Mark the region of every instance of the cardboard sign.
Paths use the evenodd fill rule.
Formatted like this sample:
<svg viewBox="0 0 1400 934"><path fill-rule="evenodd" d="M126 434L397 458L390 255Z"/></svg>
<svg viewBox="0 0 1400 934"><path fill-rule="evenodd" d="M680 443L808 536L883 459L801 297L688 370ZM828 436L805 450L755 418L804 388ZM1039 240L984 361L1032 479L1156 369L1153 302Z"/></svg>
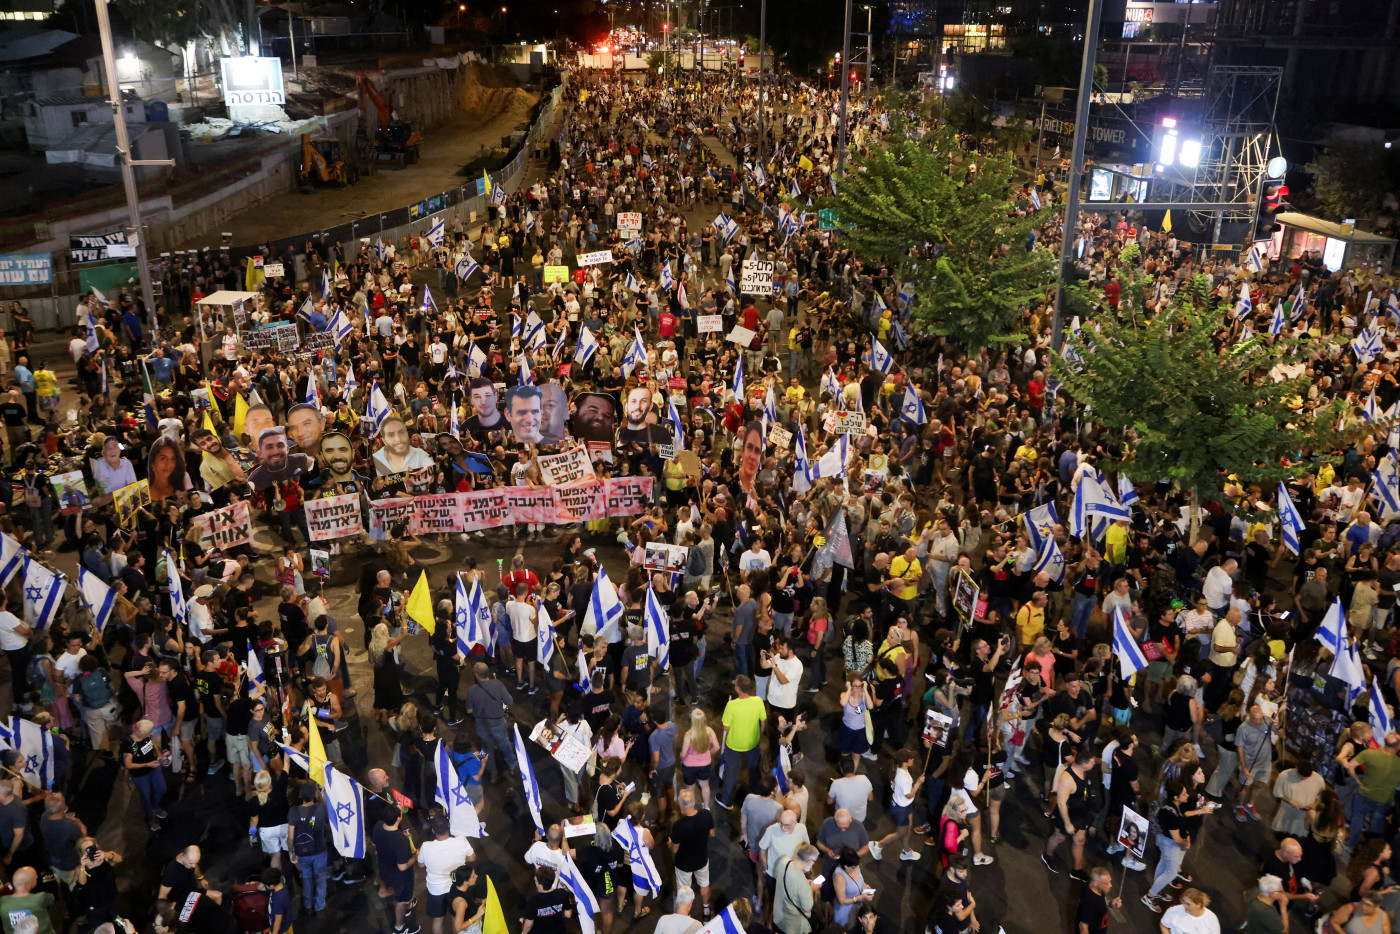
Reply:
<svg viewBox="0 0 1400 934"><path fill-rule="evenodd" d="M200 544L206 551L213 548L224 550L249 543L252 537L252 523L249 505L246 501L241 501L222 509L196 516L192 521L202 529Z"/></svg>
<svg viewBox="0 0 1400 934"><path fill-rule="evenodd" d="M609 264L613 262L613 256L611 250L604 250L580 254L577 257L577 265L581 267L586 267L594 265Z"/></svg>
<svg viewBox="0 0 1400 934"><path fill-rule="evenodd" d="M684 572L687 563L689 548L685 546L678 546L653 542L645 545L643 567L648 570L666 572Z"/></svg>
<svg viewBox="0 0 1400 934"><path fill-rule="evenodd" d="M264 272L267 278L273 278L285 276L284 268L284 264L280 263L269 263L264 266Z"/></svg>
<svg viewBox="0 0 1400 934"><path fill-rule="evenodd" d="M562 265L546 265L543 269L543 280L546 284L555 283L566 283L570 280L569 267Z"/></svg>
<svg viewBox="0 0 1400 934"><path fill-rule="evenodd" d="M542 720L531 730L530 739L544 748L564 767L575 773L579 772L587 764L592 752L589 746L564 729L562 723L558 726L551 726L546 720Z"/></svg>
<svg viewBox="0 0 1400 934"><path fill-rule="evenodd" d="M768 439L770 443L777 447L785 450L789 448L793 436L791 432L781 426L773 425L768 429Z"/></svg>
<svg viewBox="0 0 1400 934"><path fill-rule="evenodd" d="M674 460L676 455L676 446L673 444L662 444L658 446L659 448L659 454L662 459L667 461Z"/></svg>
<svg viewBox="0 0 1400 934"><path fill-rule="evenodd" d="M152 502L149 483L148 479L142 479L113 491L113 502L119 521L123 525L127 525L134 520L137 510L143 506L148 505Z"/></svg>
<svg viewBox="0 0 1400 934"><path fill-rule="evenodd" d="M360 497L357 492L310 500L306 501L304 506L307 525L311 540L317 542L330 541L364 532L360 508Z"/></svg>
<svg viewBox="0 0 1400 934"><path fill-rule="evenodd" d="M541 455L537 459L543 481L547 486L555 487L583 480L593 480L597 478L593 470L591 461L586 450L581 447L563 453L551 455Z"/></svg>
<svg viewBox="0 0 1400 934"><path fill-rule="evenodd" d="M742 326L736 325L728 335L726 339L731 342L735 343L744 348L748 349L757 333Z"/></svg>
<svg viewBox="0 0 1400 934"><path fill-rule="evenodd" d="M743 262L741 268L741 277L739 283L739 291L744 294L767 295L772 294L775 270L775 263L771 261L750 259Z"/></svg>
<svg viewBox="0 0 1400 934"><path fill-rule="evenodd" d="M866 421L864 412L852 411L837 411L833 431L837 434L857 435L864 434L866 429Z"/></svg>
<svg viewBox="0 0 1400 934"><path fill-rule="evenodd" d="M723 326L723 319L722 315L701 315L696 318L697 333L701 334L722 332Z"/></svg>
<svg viewBox="0 0 1400 934"><path fill-rule="evenodd" d="M621 212L616 215L618 229L623 232L639 232L642 228L642 214L639 212Z"/></svg>
<svg viewBox="0 0 1400 934"><path fill-rule="evenodd" d="M686 381L684 377L676 376L668 378L668 386L671 390L676 391L684 392L687 387Z"/></svg>

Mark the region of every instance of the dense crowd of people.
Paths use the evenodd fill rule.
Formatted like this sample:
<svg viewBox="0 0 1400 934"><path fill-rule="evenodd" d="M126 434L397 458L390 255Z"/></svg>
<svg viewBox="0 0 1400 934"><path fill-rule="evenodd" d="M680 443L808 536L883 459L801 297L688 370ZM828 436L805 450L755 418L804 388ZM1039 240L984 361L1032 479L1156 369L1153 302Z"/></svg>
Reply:
<svg viewBox="0 0 1400 934"><path fill-rule="evenodd" d="M0 898L4 931L76 929L178 931L315 930L333 880L376 892L373 922L403 932L614 930L652 914L661 934L740 926L752 932L979 930L978 873L1006 855L1000 812L1012 789L1039 796L1044 869L1071 876L1075 934L1104 932L1130 877L1164 932L1219 931L1207 890L1245 889L1243 928L1271 934L1320 920L1344 934L1386 932L1396 909L1391 847L1400 744L1388 721L1397 688L1393 619L1400 536L1373 481L1391 443L1384 430L1288 488L1305 525L1296 554L1281 546L1278 521L1242 519L1213 502L1194 531L1181 492L1103 476L1104 432L1091 419L1059 419L1047 388L1050 300L1025 309L1024 345L982 351L920 333L911 295L891 270L866 265L820 224L808 201L831 192L838 131L834 92L777 79L760 116L756 84L734 75L624 77L583 71L570 77L555 155L533 183L499 195L479 231L455 218L400 243L305 244L243 305L199 304L247 275L224 255L180 257L160 269L165 305L152 317L132 295L85 297L67 351L78 375L66 389L31 328L9 334L14 384L0 408L11 475L0 481L0 633L17 717L1 732L0 849L12 889ZM1150 279L1147 314L1196 274L1232 301L1248 279L1254 304L1220 339L1267 331L1281 302L1288 330L1351 338L1388 304L1385 283L1301 256L1254 273L1115 214L1084 216L1080 271L1115 313L1128 275ZM197 783L229 780L261 862L256 879L211 886L198 845L180 849L152 892L119 892L117 851L104 851L70 809L71 761L112 757L152 835L170 832L167 809ZM1396 403L1393 327L1372 355L1323 350L1297 375L1302 400ZM1276 843L1249 880L1193 879L1192 846L1218 809L1239 823L1268 820ZM535 822L525 885L478 861L480 825L500 835ZM916 918L877 884L883 861L917 863L932 899ZM1047 215L1033 249L1058 249L1053 185L1041 179L1007 195L1015 211ZM1124 514L1083 537L1059 521L1086 483ZM1357 697L1334 675L1332 631L1356 640L1377 678ZM889 123L879 101L850 114L852 149L878 145ZM351 777L363 803L359 847L341 836L343 789L331 772ZM628 480L644 502L600 494L584 514L567 511L564 493ZM772 295L740 292L746 258L770 263ZM479 520L469 504L492 489L528 504ZM1114 628L1119 618L1146 666L1125 678ZM1226 500L1276 510L1275 490L1229 486ZM411 672L414 641L430 645L431 665ZM392 757L365 756L375 732Z"/></svg>

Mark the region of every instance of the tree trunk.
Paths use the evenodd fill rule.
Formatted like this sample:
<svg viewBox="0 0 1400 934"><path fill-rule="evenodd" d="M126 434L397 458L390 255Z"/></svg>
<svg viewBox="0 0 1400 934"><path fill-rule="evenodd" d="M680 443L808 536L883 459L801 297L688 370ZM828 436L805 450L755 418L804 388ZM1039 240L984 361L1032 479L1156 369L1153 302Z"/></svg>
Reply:
<svg viewBox="0 0 1400 934"><path fill-rule="evenodd" d="M1197 541L1201 525L1200 509L1197 488L1193 485L1190 491L1189 518L1188 541L1188 547L1194 545Z"/></svg>

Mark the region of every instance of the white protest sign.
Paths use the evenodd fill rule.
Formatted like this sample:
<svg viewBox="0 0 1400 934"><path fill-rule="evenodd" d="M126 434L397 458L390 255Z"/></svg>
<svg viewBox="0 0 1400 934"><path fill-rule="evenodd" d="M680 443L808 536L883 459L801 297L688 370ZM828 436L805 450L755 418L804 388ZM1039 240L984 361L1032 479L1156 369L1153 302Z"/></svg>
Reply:
<svg viewBox="0 0 1400 934"><path fill-rule="evenodd" d="M363 531L359 493L351 493L305 501L305 514L311 541L330 541L347 536L359 534Z"/></svg>
<svg viewBox="0 0 1400 934"><path fill-rule="evenodd" d="M786 449L790 446L792 439L792 433L783 427L774 425L769 428L768 433L768 438L769 442L779 448Z"/></svg>
<svg viewBox="0 0 1400 934"><path fill-rule="evenodd" d="M551 726L545 719L536 724L530 735L531 740L542 746L564 767L574 772L581 771L591 755L590 747L561 727Z"/></svg>
<svg viewBox="0 0 1400 934"><path fill-rule="evenodd" d="M775 268L775 263L771 261L749 259L742 263L739 289L740 293L765 295L772 294Z"/></svg>
<svg viewBox="0 0 1400 934"><path fill-rule="evenodd" d="M604 264L609 264L613 262L613 256L611 250L603 250L579 254L577 257L577 266L582 267Z"/></svg>
<svg viewBox="0 0 1400 934"><path fill-rule="evenodd" d="M700 334L722 332L723 326L723 319L722 315L714 314L716 315L703 315L697 316L696 320L697 332Z"/></svg>
<svg viewBox="0 0 1400 934"><path fill-rule="evenodd" d="M542 455L537 458L542 478L547 487L556 487L582 480L595 480L596 476L586 449L576 448L565 453L550 455Z"/></svg>
<svg viewBox="0 0 1400 934"><path fill-rule="evenodd" d="M727 340L746 348L750 346L756 334L756 332L741 326L736 325L727 336Z"/></svg>
<svg viewBox="0 0 1400 934"><path fill-rule="evenodd" d="M230 506L194 517L192 521L202 529L200 544L205 550L216 548L222 550L249 543L252 537L252 526L249 505L246 501L240 501Z"/></svg>
<svg viewBox="0 0 1400 934"><path fill-rule="evenodd" d="M837 434L857 435L865 433L866 428L866 421L864 413L856 411L837 411L836 416L836 422L833 430Z"/></svg>
<svg viewBox="0 0 1400 934"><path fill-rule="evenodd" d="M267 278L274 278L284 276L284 264L280 263L270 263L265 265L263 269L264 273Z"/></svg>
<svg viewBox="0 0 1400 934"><path fill-rule="evenodd" d="M642 214L639 212L622 212L617 214L617 225L620 231L627 232L639 232L642 228Z"/></svg>

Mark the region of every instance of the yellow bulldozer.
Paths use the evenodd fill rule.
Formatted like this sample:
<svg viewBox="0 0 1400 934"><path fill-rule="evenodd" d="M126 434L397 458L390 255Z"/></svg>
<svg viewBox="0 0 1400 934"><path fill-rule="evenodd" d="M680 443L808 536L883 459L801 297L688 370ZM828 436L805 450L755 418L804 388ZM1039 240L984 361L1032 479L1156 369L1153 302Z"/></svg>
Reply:
<svg viewBox="0 0 1400 934"><path fill-rule="evenodd" d="M356 165L345 160L340 140L334 137L313 139L309 134L302 134L301 139L302 149L298 180L303 191L308 191L315 186L329 186L342 187L358 182L359 170Z"/></svg>

